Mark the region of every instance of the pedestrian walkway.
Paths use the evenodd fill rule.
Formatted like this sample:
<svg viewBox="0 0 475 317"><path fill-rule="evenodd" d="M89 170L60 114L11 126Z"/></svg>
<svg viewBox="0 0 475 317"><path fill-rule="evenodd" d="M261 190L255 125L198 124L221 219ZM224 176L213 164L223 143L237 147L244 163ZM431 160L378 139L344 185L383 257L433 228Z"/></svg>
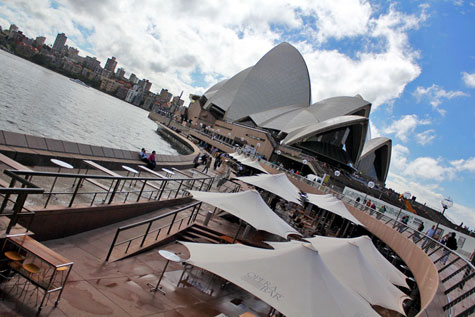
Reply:
<svg viewBox="0 0 475 317"><path fill-rule="evenodd" d="M176 287L184 267L180 264L170 262L161 284L167 294L152 293L147 283L156 284L166 260L159 256L156 249L120 261L108 263L104 260L117 227L169 212L179 207L165 208L146 215L62 239L43 242L46 246L73 261L74 265L58 307L53 308L51 301L43 309L40 316L98 316L102 315L123 316L190 316L203 317L216 316L222 313L228 316L236 316L249 311L258 316L264 316L269 310L269 306L231 284L221 287L226 282L210 274L197 269L192 272L199 275L199 280L190 279L185 286ZM0 315L17 316L34 315L36 311L27 302L23 305L7 297L7 301L0 301ZM180 244L172 243L159 248L181 253L182 258L188 258L187 249ZM214 221L209 225L225 229ZM209 290L214 291L209 296Z"/></svg>

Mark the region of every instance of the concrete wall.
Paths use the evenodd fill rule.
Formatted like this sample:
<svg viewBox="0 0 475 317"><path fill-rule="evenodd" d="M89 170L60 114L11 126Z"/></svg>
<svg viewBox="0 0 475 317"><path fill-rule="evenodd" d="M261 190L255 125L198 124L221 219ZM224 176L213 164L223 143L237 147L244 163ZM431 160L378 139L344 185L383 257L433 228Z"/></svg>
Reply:
<svg viewBox="0 0 475 317"><path fill-rule="evenodd" d="M139 159L138 152L71 142L41 137L0 130L0 152L21 163L28 166L54 166L50 161L51 158L57 158L69 163L77 168L81 168L85 167L81 160L87 159L92 160L110 169L121 169L121 165L128 165L133 166L144 164ZM191 142L171 130L167 129L167 134L180 139L180 142L187 142L191 150L189 154L185 155L157 155L157 168L166 167L187 168L191 167L194 158L200 150Z"/></svg>
<svg viewBox="0 0 475 317"><path fill-rule="evenodd" d="M101 206L68 208L60 209L53 209L36 211L30 227L31 231L35 232L35 240L42 241L61 238L105 226L128 219L132 218L163 208L193 202L189 196L184 198L174 199L163 201L157 201L126 204L121 203ZM21 216L19 223L27 228L32 216Z"/></svg>

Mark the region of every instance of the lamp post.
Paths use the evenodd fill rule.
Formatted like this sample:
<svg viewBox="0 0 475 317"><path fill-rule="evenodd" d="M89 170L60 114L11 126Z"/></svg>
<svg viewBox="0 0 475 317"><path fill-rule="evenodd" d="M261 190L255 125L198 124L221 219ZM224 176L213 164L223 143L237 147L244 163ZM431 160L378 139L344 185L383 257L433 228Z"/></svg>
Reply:
<svg viewBox="0 0 475 317"><path fill-rule="evenodd" d="M301 175L302 173L302 172L304 165L305 165L309 162L305 159L303 159L302 162L302 166L300 172Z"/></svg>
<svg viewBox="0 0 475 317"><path fill-rule="evenodd" d="M404 192L402 196L402 204L398 213L397 216L396 220L393 226L393 228L396 224L398 220L404 204L405 199L409 199L412 196L410 192Z"/></svg>
<svg viewBox="0 0 475 317"><path fill-rule="evenodd" d="M441 200L441 204L443 208L443 210L440 216L439 217L437 224L435 228L435 233L437 233L437 230L441 220L444 214L446 209L451 208L453 205L453 200L449 197L448 197Z"/></svg>
<svg viewBox="0 0 475 317"><path fill-rule="evenodd" d="M375 184L373 181L369 181L367 184L367 187L371 189L374 188ZM368 193L366 190L366 194L363 202L366 201L366 200Z"/></svg>

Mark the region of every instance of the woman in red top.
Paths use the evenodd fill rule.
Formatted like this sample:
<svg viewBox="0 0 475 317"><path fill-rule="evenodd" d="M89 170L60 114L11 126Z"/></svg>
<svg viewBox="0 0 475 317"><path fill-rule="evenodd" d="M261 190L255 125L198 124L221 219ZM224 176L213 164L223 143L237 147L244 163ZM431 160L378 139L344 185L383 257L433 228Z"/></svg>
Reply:
<svg viewBox="0 0 475 317"><path fill-rule="evenodd" d="M147 163L147 167L153 170L156 166L156 152L154 151L149 155L148 160L149 162Z"/></svg>

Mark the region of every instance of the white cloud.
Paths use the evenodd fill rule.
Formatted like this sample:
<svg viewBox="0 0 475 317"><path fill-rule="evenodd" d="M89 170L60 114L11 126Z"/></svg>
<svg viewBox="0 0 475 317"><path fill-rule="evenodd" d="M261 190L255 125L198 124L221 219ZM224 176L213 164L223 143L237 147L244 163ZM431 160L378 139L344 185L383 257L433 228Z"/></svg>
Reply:
<svg viewBox="0 0 475 317"><path fill-rule="evenodd" d="M415 113L411 115L406 115L402 117L398 120L393 121L391 125L383 129L382 128L382 133L393 134L403 142L407 142L409 137L415 130L419 125L427 125L432 122L428 119L419 119Z"/></svg>
<svg viewBox="0 0 475 317"><path fill-rule="evenodd" d="M475 157L472 157L468 159L467 160L463 159L452 161L449 163L458 171L466 171L475 173Z"/></svg>
<svg viewBox="0 0 475 317"><path fill-rule="evenodd" d="M442 115L445 115L446 110L438 108L441 104L443 99L449 100L455 97L469 96L467 94L461 91L447 91L437 85L434 84L430 87L425 88L423 87L417 87L413 94L417 99L419 103L422 98L428 99L432 107L436 110Z"/></svg>
<svg viewBox="0 0 475 317"><path fill-rule="evenodd" d="M47 0L20 0L7 2L2 7L3 20L16 24L30 37L45 35L51 45L58 32L66 32L70 42L80 46L86 51L93 52L104 63L109 56L116 56L120 66L142 78L148 78L153 83L152 92L164 87L177 95L183 88L186 96L190 93L200 93L213 84L212 79L230 77L239 71L254 64L268 51L278 43L284 40L290 41L300 49L307 63L312 81L313 101L337 95L355 95L359 93L373 104L373 109L400 96L406 85L417 77L421 71L417 63L418 53L412 49L406 33L416 27L427 18L424 8L419 15L409 15L398 12L394 6L381 13L379 7L373 7L369 1L351 0L299 1L275 0L269 5L257 0L229 1L188 1L144 2L139 6L129 1L64 1L56 8ZM343 40L347 38L362 44L350 55L338 51L322 49L321 45L330 39ZM294 41L290 33L306 36L305 40Z"/></svg>
<svg viewBox="0 0 475 317"><path fill-rule="evenodd" d="M424 132L418 133L415 136L416 142L422 145L430 144L435 138L435 130L431 129L425 131Z"/></svg>
<svg viewBox="0 0 475 317"><path fill-rule="evenodd" d="M378 128L375 126L371 120L369 120L369 136L371 139L379 137L383 136L382 135Z"/></svg>
<svg viewBox="0 0 475 317"><path fill-rule="evenodd" d="M434 181L441 181L445 179L453 179L456 175L457 170L452 162L448 165L444 163L443 159L439 158L425 157L418 157L413 160L409 159L410 151L407 147L397 144L393 146L391 162L391 171L410 178L419 179L424 179Z"/></svg>
<svg viewBox="0 0 475 317"><path fill-rule="evenodd" d="M470 73L463 72L462 74L463 76L463 80L466 86L467 86L471 88L475 88L475 73L470 74Z"/></svg>

